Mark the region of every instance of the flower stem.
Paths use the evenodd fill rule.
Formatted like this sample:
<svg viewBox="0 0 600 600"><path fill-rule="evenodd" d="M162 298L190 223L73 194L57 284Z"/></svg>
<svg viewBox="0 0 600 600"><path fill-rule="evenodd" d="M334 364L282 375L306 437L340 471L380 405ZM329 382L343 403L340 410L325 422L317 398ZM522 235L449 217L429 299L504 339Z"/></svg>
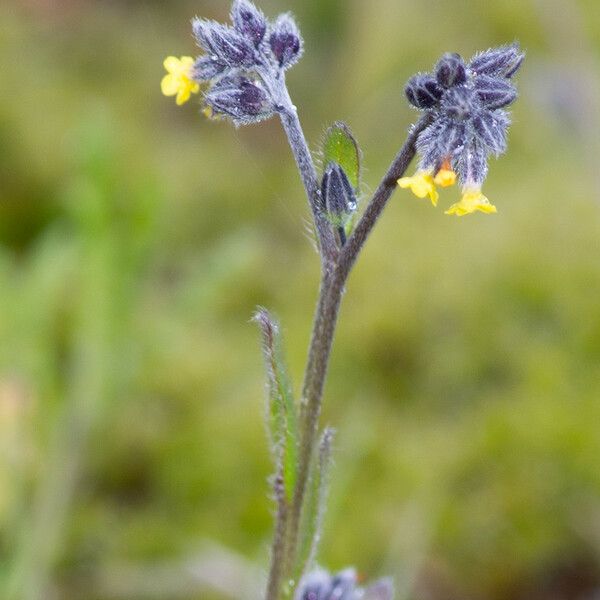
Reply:
<svg viewBox="0 0 600 600"><path fill-rule="evenodd" d="M321 206L321 196L316 169L305 138L298 116L296 108L293 104L285 87L284 86L282 107L279 112L280 118L298 167L310 206L317 236L323 271L329 270L337 259L339 253L333 232L327 220L324 216Z"/></svg>
<svg viewBox="0 0 600 600"><path fill-rule="evenodd" d="M354 231L343 247L333 269L323 273L306 368L302 400L300 448L297 480L290 517L288 548L289 562L293 563L298 543L299 530L311 459L316 441L324 386L340 306L346 281L353 266L368 237L396 187L396 181L404 174L415 154L415 144L418 136L430 122L430 117L426 115L410 130L407 140L395 158L374 194Z"/></svg>
<svg viewBox="0 0 600 600"><path fill-rule="evenodd" d="M266 600L279 600L284 579L286 576L286 556L288 517L289 512L284 490L283 475L279 472L276 477L274 488L277 501L277 513L275 529L272 545L271 554L271 562L266 596Z"/></svg>
<svg viewBox="0 0 600 600"><path fill-rule="evenodd" d="M318 176L294 105L283 80L278 87L280 101L279 115L297 164L313 216L322 266L321 280L317 308L315 313L302 394L300 421L299 461L293 499L289 510L280 511L273 545L272 560L266 600L279 600L284 578L292 572L298 551L299 532L311 461L315 448L324 387L338 316L345 285L350 272L369 235L396 187L396 180L404 174L415 154L415 145L418 135L429 125L431 118L427 114L411 128L407 139L379 185L351 236L340 248L335 238L335 232L322 213ZM282 561L282 551L286 556Z"/></svg>

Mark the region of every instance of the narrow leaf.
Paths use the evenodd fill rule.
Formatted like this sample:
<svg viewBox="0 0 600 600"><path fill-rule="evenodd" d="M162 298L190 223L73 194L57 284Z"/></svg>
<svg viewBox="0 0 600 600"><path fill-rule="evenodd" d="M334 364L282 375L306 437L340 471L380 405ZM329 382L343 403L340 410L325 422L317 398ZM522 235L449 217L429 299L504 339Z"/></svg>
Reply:
<svg viewBox="0 0 600 600"><path fill-rule="evenodd" d="M298 430L296 408L294 399L285 364L282 357L281 340L277 323L265 309L260 307L252 319L260 325L262 336L262 345L267 375L268 403L267 419L268 421L271 446L273 450L277 473L282 473L285 495L288 501L292 501L296 479L298 452Z"/></svg>
<svg viewBox="0 0 600 600"><path fill-rule="evenodd" d="M360 180L360 167L361 153L356 140L348 126L342 122L335 122L326 132L322 148L323 158L323 165L325 169L331 163L336 163L341 166L355 190L358 191Z"/></svg>
<svg viewBox="0 0 600 600"><path fill-rule="evenodd" d="M301 527L301 542L296 571L295 575L297 579L310 570L314 565L321 536L329 486L329 475L331 463L332 444L335 431L328 427L322 435L318 454L314 458L311 470L311 478L303 511Z"/></svg>

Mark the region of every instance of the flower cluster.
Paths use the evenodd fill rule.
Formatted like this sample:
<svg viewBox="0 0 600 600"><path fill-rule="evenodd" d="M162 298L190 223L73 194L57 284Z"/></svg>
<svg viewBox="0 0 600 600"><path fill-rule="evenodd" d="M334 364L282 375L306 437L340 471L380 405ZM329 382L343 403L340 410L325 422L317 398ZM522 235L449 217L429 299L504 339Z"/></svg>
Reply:
<svg viewBox="0 0 600 600"><path fill-rule="evenodd" d="M507 130L510 123L508 115L504 108L516 100L517 92L510 80L522 64L525 54L514 44L485 51L476 55L466 64L458 54L445 54L437 64L432 74L418 74L410 79L405 90L409 102L415 107L431 114L431 123L419 136L416 144L420 162L417 172L411 177L403 177L397 181L401 188L410 188L415 195L421 198L429 197L433 205L437 205L438 197L436 186L445 187L453 185L457 178L463 190L462 199L445 213L460 216L478 211L495 214L496 209L480 191L487 174L489 154L498 156L505 152L507 144Z"/></svg>
<svg viewBox="0 0 600 600"><path fill-rule="evenodd" d="M322 569L310 573L302 579L295 595L295 600L393 600L393 587L391 581L387 579L383 579L366 588L358 588L357 583L357 575L355 569L349 568L335 575L331 575Z"/></svg>
<svg viewBox="0 0 600 600"><path fill-rule="evenodd" d="M269 22L261 11L248 0L235 0L231 10L232 25L225 25L211 20L196 18L192 21L193 34L204 54L194 61L191 57L169 57L164 64L169 73L162 81L162 90L165 95L176 95L178 105L183 103L200 90L200 84L208 84L204 93L205 113L212 117L228 117L237 125L258 122L273 115L285 101L284 73L300 59L303 49L303 42L298 28L291 14L282 14L273 22Z"/></svg>

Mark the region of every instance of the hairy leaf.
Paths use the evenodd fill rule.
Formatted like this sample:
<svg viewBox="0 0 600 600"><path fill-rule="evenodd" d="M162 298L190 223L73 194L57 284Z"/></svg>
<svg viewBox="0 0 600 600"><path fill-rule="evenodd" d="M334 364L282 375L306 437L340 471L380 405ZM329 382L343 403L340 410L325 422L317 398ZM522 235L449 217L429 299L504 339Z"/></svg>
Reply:
<svg viewBox="0 0 600 600"><path fill-rule="evenodd" d="M321 535L326 508L327 497L329 489L329 475L331 463L332 444L335 431L330 428L326 428L322 436L318 453L314 458L311 470L311 478L303 511L301 527L301 539L295 575L297 579L311 569L314 565Z"/></svg>
<svg viewBox="0 0 600 600"><path fill-rule="evenodd" d="M290 383L282 356L279 328L276 322L265 309L261 308L255 314L254 319L260 326L262 334L262 345L267 375L268 399L268 414L269 430L276 466L276 472L282 474L285 494L288 501L292 500L296 480L298 453L298 430L296 408Z"/></svg>
<svg viewBox="0 0 600 600"><path fill-rule="evenodd" d="M360 167L361 153L357 142L349 128L344 122L336 122L327 130L323 144L323 162L325 169L331 163L337 163L344 171L355 190L358 190L360 179Z"/></svg>

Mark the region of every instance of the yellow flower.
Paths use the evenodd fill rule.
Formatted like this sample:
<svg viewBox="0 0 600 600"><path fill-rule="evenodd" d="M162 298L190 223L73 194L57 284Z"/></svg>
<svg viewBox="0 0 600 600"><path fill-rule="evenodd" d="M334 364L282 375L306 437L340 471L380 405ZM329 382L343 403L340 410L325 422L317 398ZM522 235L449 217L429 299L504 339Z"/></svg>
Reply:
<svg viewBox="0 0 600 600"><path fill-rule="evenodd" d="M442 187L449 187L455 184L457 178L456 174L452 169L450 162L447 158L443 163L440 169L437 173L434 179L434 183Z"/></svg>
<svg viewBox="0 0 600 600"><path fill-rule="evenodd" d="M410 188L414 195L420 198L424 198L429 196L433 206L437 206L439 195L436 190L432 174L428 171L423 171L419 170L411 177L405 177L398 179L398 185L404 189Z"/></svg>
<svg viewBox="0 0 600 600"><path fill-rule="evenodd" d="M166 96L176 96L176 104L181 105L188 101L191 95L199 92L200 88L199 84L191 79L191 74L194 63L194 59L188 56L184 56L179 59L173 56L168 56L163 63L168 74L164 76L161 82L161 91Z"/></svg>
<svg viewBox="0 0 600 600"><path fill-rule="evenodd" d="M498 212L497 211L496 207L490 203L487 197L482 194L481 190L477 189L465 189L461 201L449 207L451 208L444 213L450 215L463 216L478 211L489 214Z"/></svg>
<svg viewBox="0 0 600 600"><path fill-rule="evenodd" d="M440 169L436 175L434 179L435 184L441 187L449 187L455 184L456 180L456 174L454 171L445 169Z"/></svg>

